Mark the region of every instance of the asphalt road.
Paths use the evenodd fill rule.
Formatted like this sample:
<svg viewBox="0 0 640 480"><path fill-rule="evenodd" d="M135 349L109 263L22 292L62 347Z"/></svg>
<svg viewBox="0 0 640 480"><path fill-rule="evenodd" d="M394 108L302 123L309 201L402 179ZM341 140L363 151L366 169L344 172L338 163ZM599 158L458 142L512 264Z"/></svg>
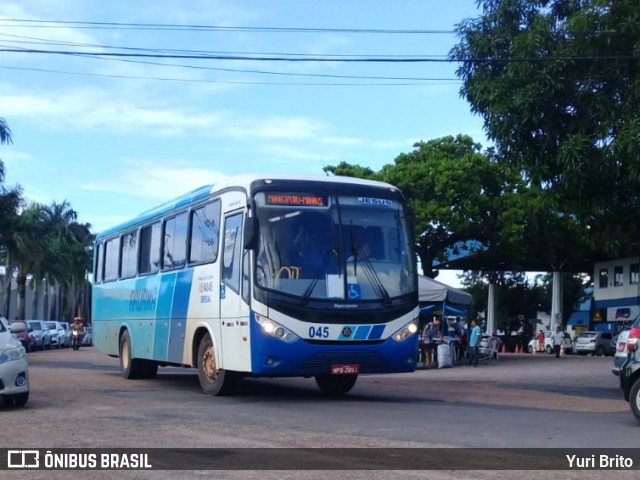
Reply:
<svg viewBox="0 0 640 480"><path fill-rule="evenodd" d="M361 376L350 394L338 399L323 397L312 379L244 379L233 397L211 397L201 393L195 372L187 369L161 368L156 379L127 381L119 376L118 362L89 346L78 351L58 350L29 353L31 396L26 409L0 408L0 438L5 448L148 448L157 447L176 448L361 447L404 448L459 447L504 448L613 448L636 447L640 427L618 389L618 379L611 373L612 357L565 356L557 360L551 355L505 354L494 364L446 369L422 369L410 374ZM94 471L90 478L199 478L211 476L211 472L164 471L146 472ZM256 472L216 471L214 478L327 478L315 472ZM429 478L499 478L508 472L429 472ZM10 472L0 472L2 478L66 478L84 472ZM535 478L602 478L602 472L566 471L558 473L540 472ZM342 472L339 478L396 478L387 471L364 472ZM402 478L425 478L424 472L401 471ZM503 478L531 478L531 472L512 472ZM617 478L636 478L632 472L616 472Z"/></svg>

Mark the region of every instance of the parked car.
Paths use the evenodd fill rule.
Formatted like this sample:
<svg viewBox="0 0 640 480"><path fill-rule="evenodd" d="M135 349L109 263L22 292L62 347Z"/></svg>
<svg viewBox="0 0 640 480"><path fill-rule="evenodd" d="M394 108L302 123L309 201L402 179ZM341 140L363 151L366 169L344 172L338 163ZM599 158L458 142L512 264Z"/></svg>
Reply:
<svg viewBox="0 0 640 480"><path fill-rule="evenodd" d="M564 339L561 347L564 353L568 354L572 353L574 349L573 342L569 333L567 332L563 332ZM554 352L553 331L545 331L545 341L544 350L550 354ZM528 352L533 353L538 350L538 341L535 337L528 343Z"/></svg>
<svg viewBox="0 0 640 480"><path fill-rule="evenodd" d="M34 347L40 350L49 349L51 346L51 335L48 327L45 321L41 320L28 320L27 323L32 329L32 336L34 340Z"/></svg>
<svg viewBox="0 0 640 480"><path fill-rule="evenodd" d="M46 323L49 329L51 337L51 346L57 348L61 348L65 346L66 338L66 333L64 329L60 324L60 322L54 321L47 321Z"/></svg>
<svg viewBox="0 0 640 480"><path fill-rule="evenodd" d="M29 388L28 365L25 347L13 335L23 328L26 332L29 328L22 322L15 322L13 329L3 317L0 317L0 383L3 387L0 394L6 406L16 406L21 407L27 404L29 396Z"/></svg>
<svg viewBox="0 0 640 480"><path fill-rule="evenodd" d="M64 329L64 343L62 346L66 348L66 347L70 347L72 342L72 334L70 326L68 322L59 322L60 326Z"/></svg>
<svg viewBox="0 0 640 480"><path fill-rule="evenodd" d="M14 324L20 325L14 330L12 327L12 331L14 335L21 343L27 352L31 352L34 348L34 338L30 334L32 329L30 329L29 325L24 322L15 320L10 323L10 326ZM24 328L21 327L24 325Z"/></svg>
<svg viewBox="0 0 640 480"><path fill-rule="evenodd" d="M89 325L85 325L84 330L85 332L83 336L81 341L81 345L86 346L91 346L92 344L92 327Z"/></svg>
<svg viewBox="0 0 640 480"><path fill-rule="evenodd" d="M611 346L611 342L613 338L613 334L610 332L586 331L579 335L575 342L575 352L582 355L590 354L599 356L606 355L613 355L614 352Z"/></svg>
<svg viewBox="0 0 640 480"><path fill-rule="evenodd" d="M617 376L620 374L620 369L622 365L626 360L628 355L627 350L627 342L629 334L630 329L623 329L614 339L615 343L616 347L615 346L614 360L612 369L612 373Z"/></svg>
<svg viewBox="0 0 640 480"><path fill-rule="evenodd" d="M629 402L632 412L637 420L640 421L640 355L639 351L640 347L640 317L639 315L631 326L627 336L627 349L628 355L620 370L620 386L623 392L624 398Z"/></svg>

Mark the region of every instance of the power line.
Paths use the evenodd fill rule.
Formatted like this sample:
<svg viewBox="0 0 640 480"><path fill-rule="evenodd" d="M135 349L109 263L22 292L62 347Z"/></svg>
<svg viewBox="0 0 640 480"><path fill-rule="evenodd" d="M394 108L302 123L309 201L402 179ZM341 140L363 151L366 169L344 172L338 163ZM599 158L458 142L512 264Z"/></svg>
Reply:
<svg viewBox="0 0 640 480"><path fill-rule="evenodd" d="M94 22L84 21L17 19L6 18L2 20L6 27L55 28L111 29L144 30L181 30L204 31L229 31L252 32L289 33L339 33L378 34L456 34L454 30L402 29L374 29L340 28L292 27L259 27L237 26L203 25L192 24L190 25L155 23Z"/></svg>
<svg viewBox="0 0 640 480"><path fill-rule="evenodd" d="M204 60L231 60L254 61L295 62L338 62L361 63L421 63L425 62L450 63L455 61L448 58L425 57L415 56L400 57L388 56L367 56L347 55L343 56L319 55L300 56L303 54L270 55L222 54L178 54L142 53L93 52L62 50L51 50L20 48L1 48L0 52L63 55L109 57L158 58Z"/></svg>
<svg viewBox="0 0 640 480"><path fill-rule="evenodd" d="M380 81L370 82L272 82L233 80L216 80L186 79L166 77L134 76L128 75L108 74L104 74L81 72L73 72L60 70L26 67L16 67L0 65L1 69L31 71L43 73L52 73L76 76L147 80L188 83L234 84L245 85L319 86L414 86L437 85L459 83L459 79L439 79L435 78L431 79L414 79L420 81L394 82ZM386 80L387 77L370 77L344 76L346 78L380 80ZM322 76L324 75L304 74L297 74L301 76ZM260 72L267 73L277 74L277 72ZM388 77L389 81L395 77ZM334 76L341 79L343 76ZM402 81L402 76L397 78ZM413 80L410 76L407 80Z"/></svg>
<svg viewBox="0 0 640 480"><path fill-rule="evenodd" d="M6 34L0 33L0 37L18 38L22 40L6 40L11 44L37 44L97 48L108 50L121 50L139 52L149 52L171 54L214 55L240 55L263 56L292 56L307 57L316 55L317 54L284 52L264 52L246 51L242 52L234 51L215 51L184 49L173 49L119 46L84 43L60 41L55 41L34 37ZM375 54L323 54L324 57L334 58L351 57L375 57ZM394 58L406 58L419 57L422 55L414 54L390 54L384 56ZM428 57L439 58L446 58L448 55L428 55Z"/></svg>
<svg viewBox="0 0 640 480"><path fill-rule="evenodd" d="M255 55L189 54L126 53L108 52L90 52L78 51L8 48L1 48L0 52L82 56L103 57L189 59L196 60L232 60L255 61L290 62L382 63L454 63L475 62L498 63L535 62L566 61L632 60L640 60L640 55L630 54L606 55L601 56L589 55L571 55L540 57L520 57L498 58L489 57L453 58L441 58L422 56L401 57L383 56L359 56L353 55L337 57L322 55L299 57L300 56Z"/></svg>

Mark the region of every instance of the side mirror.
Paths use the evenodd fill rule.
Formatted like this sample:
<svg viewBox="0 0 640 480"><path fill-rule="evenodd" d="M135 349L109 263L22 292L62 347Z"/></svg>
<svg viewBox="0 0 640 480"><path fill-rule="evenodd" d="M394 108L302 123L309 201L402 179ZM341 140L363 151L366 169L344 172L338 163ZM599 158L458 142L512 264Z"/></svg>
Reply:
<svg viewBox="0 0 640 480"><path fill-rule="evenodd" d="M258 223L256 217L250 217L245 215L244 230L244 248L251 250L257 248L258 234Z"/></svg>
<svg viewBox="0 0 640 480"><path fill-rule="evenodd" d="M13 333L19 333L24 332L28 330L26 323L17 321L13 322L12 322L10 326L12 334Z"/></svg>

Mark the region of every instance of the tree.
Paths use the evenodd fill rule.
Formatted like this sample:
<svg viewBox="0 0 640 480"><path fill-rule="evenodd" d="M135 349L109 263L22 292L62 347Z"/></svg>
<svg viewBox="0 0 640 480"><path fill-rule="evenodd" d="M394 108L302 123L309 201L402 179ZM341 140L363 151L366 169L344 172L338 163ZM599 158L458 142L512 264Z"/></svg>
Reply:
<svg viewBox="0 0 640 480"><path fill-rule="evenodd" d="M38 265L42 260L45 250L45 239L46 233L42 216L42 210L38 204L34 203L24 209L14 220L10 230L5 236L8 262L7 267L8 272L17 271L16 279L18 294L17 310L19 320L25 320L25 306L26 284L28 274L36 270Z"/></svg>
<svg viewBox="0 0 640 480"><path fill-rule="evenodd" d="M496 324L497 328L508 333L527 330L528 321L536 319L538 310L550 311L550 296L546 296L546 289L538 282L529 280L524 272L501 272L494 278L497 288L496 296L497 301ZM462 283L467 291L473 295L473 306L472 317L487 309L488 285L481 272L473 271L467 271L462 276Z"/></svg>
<svg viewBox="0 0 640 480"><path fill-rule="evenodd" d="M461 63L457 71L463 82L461 93L470 103L472 111L483 116L486 133L494 142L501 158L523 172L528 181L543 192L551 206L567 215L584 230L589 227L594 240L608 256L635 255L640 244L640 151L637 140L640 136L640 58L637 52L640 39L640 11L636 0L482 0L483 15L458 24L459 43L450 53L451 58Z"/></svg>
<svg viewBox="0 0 640 480"><path fill-rule="evenodd" d="M73 308L79 304L79 295L86 287L86 273L91 270L92 262L91 246L93 241L93 237L90 231L90 225L77 222L77 212L73 210L67 200L60 203L53 202L51 205L42 207L47 234L46 254L39 266L39 271L48 285L53 281L61 286L62 291L58 303L58 309L57 316L73 317L76 312L71 311L67 308L70 302ZM73 294L72 303L68 300L71 292ZM48 301L45 299L45 309L48 309Z"/></svg>
<svg viewBox="0 0 640 480"><path fill-rule="evenodd" d="M2 248L3 242L3 234L9 231L9 218L16 214L21 201L21 191L19 187L8 189L4 186L5 172L4 164L0 158L0 249ZM0 144L11 143L12 141L10 129L3 118L0 118Z"/></svg>
<svg viewBox="0 0 640 480"><path fill-rule="evenodd" d="M12 273L8 259L8 253L6 245L9 233L12 229L12 225L15 223L19 207L22 203L22 192L19 186L7 189L4 185L5 171L4 164L0 158L0 264L5 265L4 285L5 299L4 303L5 309L4 315L8 317L10 305L10 289ZM3 118L0 118L0 144L11 143L12 141L10 129Z"/></svg>
<svg viewBox="0 0 640 480"><path fill-rule="evenodd" d="M335 167L326 167L325 171L337 174L356 176L386 181L401 189L415 215L417 252L425 275L434 277L439 273L432 268L434 260L446 261L446 250L455 251L459 246L473 240L484 249L483 258L487 261L495 261L517 245L521 237L527 206L515 201L525 187L517 172L496 162L492 151L482 152L481 145L476 143L468 136L459 135L415 143L413 152L400 154L392 164L385 165L378 173L366 168L343 163Z"/></svg>

